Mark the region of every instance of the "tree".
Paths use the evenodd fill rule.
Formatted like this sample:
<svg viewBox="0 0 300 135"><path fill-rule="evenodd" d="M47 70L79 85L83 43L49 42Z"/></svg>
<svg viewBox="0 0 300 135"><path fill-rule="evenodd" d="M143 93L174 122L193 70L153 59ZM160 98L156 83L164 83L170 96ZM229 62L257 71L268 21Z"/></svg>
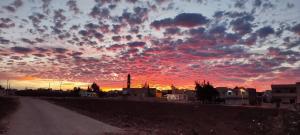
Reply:
<svg viewBox="0 0 300 135"><path fill-rule="evenodd" d="M92 91L96 93L99 97L103 97L105 93L101 90L99 86L94 82L91 86Z"/></svg>
<svg viewBox="0 0 300 135"><path fill-rule="evenodd" d="M0 90L4 90L5 89L1 84L0 86Z"/></svg>
<svg viewBox="0 0 300 135"><path fill-rule="evenodd" d="M195 83L196 87L195 85L196 96L198 100L202 101L202 103L210 103L215 102L219 95L218 91L208 82L206 84L205 80L202 84L196 81Z"/></svg>
<svg viewBox="0 0 300 135"><path fill-rule="evenodd" d="M79 97L80 95L81 88L79 87L75 87L74 86L73 91L74 96Z"/></svg>
<svg viewBox="0 0 300 135"><path fill-rule="evenodd" d="M145 83L142 87L142 88L147 89L147 95L148 97L152 97L156 95L153 95L153 93L151 91L149 83L145 82Z"/></svg>

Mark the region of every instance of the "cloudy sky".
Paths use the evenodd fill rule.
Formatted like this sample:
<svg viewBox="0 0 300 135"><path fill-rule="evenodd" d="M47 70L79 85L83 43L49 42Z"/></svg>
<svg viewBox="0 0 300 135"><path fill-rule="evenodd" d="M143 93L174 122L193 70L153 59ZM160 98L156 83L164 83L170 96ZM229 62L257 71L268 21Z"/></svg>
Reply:
<svg viewBox="0 0 300 135"><path fill-rule="evenodd" d="M195 80L208 80L216 86L225 86L232 87L237 86L254 87L260 90L270 89L270 84L279 83L294 83L300 79L300 0L148 0L15 0L0 0L0 83L6 87L7 79L13 88L29 88L48 87L57 88L61 83L65 89L77 86L85 87L89 83L96 81L105 90L123 88L126 84L126 77L128 73L132 75L134 86L138 86L147 81L152 87L167 88L172 84L181 88L193 88Z"/></svg>

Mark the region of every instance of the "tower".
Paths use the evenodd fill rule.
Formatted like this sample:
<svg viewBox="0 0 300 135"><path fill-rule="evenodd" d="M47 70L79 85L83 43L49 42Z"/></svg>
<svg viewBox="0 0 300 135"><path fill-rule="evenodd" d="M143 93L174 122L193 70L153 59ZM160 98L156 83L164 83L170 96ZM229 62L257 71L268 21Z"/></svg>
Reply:
<svg viewBox="0 0 300 135"><path fill-rule="evenodd" d="M131 78L130 74L128 74L127 79L127 88L130 88L131 82Z"/></svg>

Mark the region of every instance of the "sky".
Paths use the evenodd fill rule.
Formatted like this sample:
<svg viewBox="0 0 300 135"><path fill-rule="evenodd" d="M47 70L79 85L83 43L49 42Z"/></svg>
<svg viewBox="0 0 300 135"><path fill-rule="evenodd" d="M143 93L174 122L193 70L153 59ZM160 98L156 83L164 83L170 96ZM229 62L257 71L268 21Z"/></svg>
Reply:
<svg viewBox="0 0 300 135"><path fill-rule="evenodd" d="M147 0L0 0L0 85L6 86L8 81L12 88L22 89L27 88L54 88L71 89L75 87L86 87L93 82L98 83L103 90L119 89L126 86L127 73L131 74L133 87L139 87L147 81L151 87L156 87L160 89L169 89L172 84L179 88L186 88L193 89L195 81L207 80L216 87L224 86L229 87L241 86L255 88L259 91L270 89L270 84L294 83L300 81L300 0Z"/></svg>

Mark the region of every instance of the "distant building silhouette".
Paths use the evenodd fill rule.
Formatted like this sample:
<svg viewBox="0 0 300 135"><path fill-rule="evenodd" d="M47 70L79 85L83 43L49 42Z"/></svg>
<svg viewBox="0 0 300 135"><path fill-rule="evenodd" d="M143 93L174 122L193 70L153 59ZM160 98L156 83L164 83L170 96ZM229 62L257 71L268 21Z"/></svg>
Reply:
<svg viewBox="0 0 300 135"><path fill-rule="evenodd" d="M226 104L237 105L248 104L253 105L257 104L257 102L256 89L252 88L235 87L234 89L229 88L225 87L216 87L220 95L220 98L225 100Z"/></svg>
<svg viewBox="0 0 300 135"><path fill-rule="evenodd" d="M275 84L271 85L272 91L272 97L275 102L283 103L287 104L291 104L300 103L300 82L295 83L297 84Z"/></svg>
<svg viewBox="0 0 300 135"><path fill-rule="evenodd" d="M127 79L127 88L130 88L131 84L131 76L132 75L128 74Z"/></svg>
<svg viewBox="0 0 300 135"><path fill-rule="evenodd" d="M156 88L150 88L149 84L148 83L144 83L146 84L141 88L131 88L131 76L132 75L128 74L127 79L127 88L123 88L122 92L124 96L125 95L132 96L147 97L155 97L156 92Z"/></svg>

